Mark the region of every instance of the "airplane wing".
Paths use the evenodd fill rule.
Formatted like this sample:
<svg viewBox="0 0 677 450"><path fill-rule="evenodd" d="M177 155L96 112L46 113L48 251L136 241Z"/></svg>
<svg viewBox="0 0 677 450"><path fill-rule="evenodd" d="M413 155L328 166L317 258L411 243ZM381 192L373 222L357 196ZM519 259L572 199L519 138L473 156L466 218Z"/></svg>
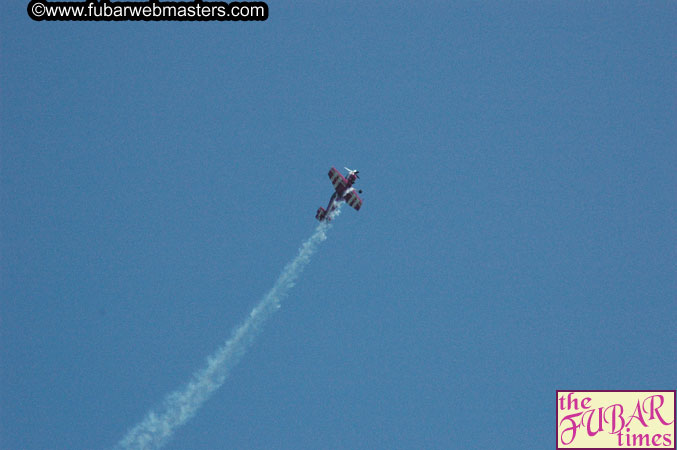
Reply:
<svg viewBox="0 0 677 450"><path fill-rule="evenodd" d="M358 196L354 190L352 190L345 196L345 200L347 204L355 209L355 210L359 211L361 207L362 203L362 201Z"/></svg>
<svg viewBox="0 0 677 450"><path fill-rule="evenodd" d="M331 181L334 187L337 192L342 195L345 190L347 185L347 181L335 167L332 167L328 174Z"/></svg>

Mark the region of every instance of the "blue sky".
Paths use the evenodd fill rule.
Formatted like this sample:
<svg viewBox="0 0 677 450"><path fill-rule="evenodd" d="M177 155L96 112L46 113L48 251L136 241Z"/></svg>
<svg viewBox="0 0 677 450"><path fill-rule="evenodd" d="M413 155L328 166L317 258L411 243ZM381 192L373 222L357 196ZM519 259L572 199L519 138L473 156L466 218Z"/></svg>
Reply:
<svg viewBox="0 0 677 450"><path fill-rule="evenodd" d="M364 204L360 212L345 209L287 299L225 384L188 424L179 430L166 449L261 448L553 448L556 389L675 389L677 368L677 214L676 3L658 2L363 3L271 2L268 21L250 23L37 23L28 18L24 2L2 4L0 51L1 244L0 446L4 449L90 449L111 447L169 392L182 386L258 302L315 227L314 213L332 195L327 173L330 166L359 168Z"/></svg>

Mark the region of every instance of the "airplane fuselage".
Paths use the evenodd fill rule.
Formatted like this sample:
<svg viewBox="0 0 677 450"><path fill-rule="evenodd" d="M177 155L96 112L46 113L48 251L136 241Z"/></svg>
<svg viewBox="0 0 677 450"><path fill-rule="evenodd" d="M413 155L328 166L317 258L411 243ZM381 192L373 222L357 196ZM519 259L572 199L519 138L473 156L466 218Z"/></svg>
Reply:
<svg viewBox="0 0 677 450"><path fill-rule="evenodd" d="M347 179L347 182L345 186L339 186L332 195L329 202L327 209L328 214L332 212L337 207L339 202L344 201L346 195L354 189L352 186L356 180L355 174L350 174Z"/></svg>

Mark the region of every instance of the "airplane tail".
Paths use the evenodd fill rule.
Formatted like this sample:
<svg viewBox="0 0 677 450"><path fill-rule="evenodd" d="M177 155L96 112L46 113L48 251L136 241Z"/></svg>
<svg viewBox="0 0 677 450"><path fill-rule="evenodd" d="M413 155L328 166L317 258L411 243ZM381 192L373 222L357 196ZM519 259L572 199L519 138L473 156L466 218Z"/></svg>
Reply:
<svg viewBox="0 0 677 450"><path fill-rule="evenodd" d="M320 207L319 207L316 214L316 219L320 221L326 220L325 219L327 215L327 211L324 208Z"/></svg>

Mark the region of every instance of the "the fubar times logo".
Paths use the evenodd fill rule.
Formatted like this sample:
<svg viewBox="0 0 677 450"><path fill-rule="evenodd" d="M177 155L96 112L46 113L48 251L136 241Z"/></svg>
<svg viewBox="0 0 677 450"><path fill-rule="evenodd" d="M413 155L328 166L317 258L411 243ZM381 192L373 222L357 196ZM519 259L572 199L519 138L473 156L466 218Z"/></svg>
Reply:
<svg viewBox="0 0 677 450"><path fill-rule="evenodd" d="M619 391L603 390L581 391L557 390L557 429L557 449L662 449L666 450L675 449L675 434L676 430L675 415L675 391Z"/></svg>

